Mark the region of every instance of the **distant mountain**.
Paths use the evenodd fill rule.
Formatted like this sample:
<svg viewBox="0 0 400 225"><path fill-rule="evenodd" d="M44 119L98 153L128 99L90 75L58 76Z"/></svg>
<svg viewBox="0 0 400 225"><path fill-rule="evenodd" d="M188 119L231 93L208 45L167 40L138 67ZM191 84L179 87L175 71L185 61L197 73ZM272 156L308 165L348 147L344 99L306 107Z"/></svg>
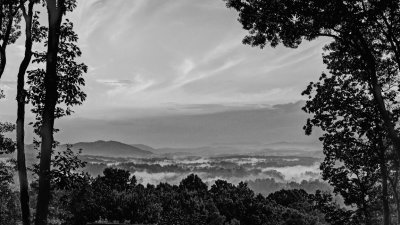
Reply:
<svg viewBox="0 0 400 225"><path fill-rule="evenodd" d="M275 155L279 156L290 155L309 156L318 157L323 157L323 153L322 149L323 147L321 142L317 141L315 142L278 142L267 144L266 144L264 149L260 151L256 152L259 154L268 155Z"/></svg>
<svg viewBox="0 0 400 225"><path fill-rule="evenodd" d="M154 152L155 149L149 146L142 144L131 144L131 146L138 148L142 150L147 151Z"/></svg>
<svg viewBox="0 0 400 225"><path fill-rule="evenodd" d="M152 150L158 154L169 155L190 155L205 156L218 155L241 154L258 155L256 154L267 155L272 155L281 156L288 155L311 156L315 156L320 157L322 154L322 144L319 142L275 142L267 144L259 143L217 143L210 146L181 148L160 148Z"/></svg>
<svg viewBox="0 0 400 225"><path fill-rule="evenodd" d="M298 151L304 150L308 151L315 150L322 150L322 142L317 141L315 142L278 142L270 143L265 145L266 149L281 150L300 150Z"/></svg>
<svg viewBox="0 0 400 225"><path fill-rule="evenodd" d="M146 150L133 146L119 142L115 141L100 141L102 140L94 142L81 142L73 144L73 149L75 150L82 149L82 155L93 155L97 156L116 157L140 157L149 156L153 154L153 152ZM65 144L60 148L65 149Z"/></svg>
<svg viewBox="0 0 400 225"><path fill-rule="evenodd" d="M159 148L154 150L159 154L168 155L175 155L177 156L182 155L189 156L187 155L198 156L211 156L225 154L244 154L252 152L253 151L245 148L241 148L229 146L203 146L202 147L198 147L176 148Z"/></svg>
<svg viewBox="0 0 400 225"><path fill-rule="evenodd" d="M322 149L322 145L319 141L311 142L277 142L265 144L263 143L215 143L209 146L193 147L175 147L155 148L142 144L126 144L115 141L98 141L94 142L81 142L73 144L73 150L83 149L82 155L100 156L107 157L147 157L164 155L165 156L204 156L227 155L237 154L244 155L258 155L281 156L302 156L323 157ZM37 152L33 150L33 145L27 145L26 148L27 157L34 160ZM66 145L62 145L55 150L60 151L65 150Z"/></svg>

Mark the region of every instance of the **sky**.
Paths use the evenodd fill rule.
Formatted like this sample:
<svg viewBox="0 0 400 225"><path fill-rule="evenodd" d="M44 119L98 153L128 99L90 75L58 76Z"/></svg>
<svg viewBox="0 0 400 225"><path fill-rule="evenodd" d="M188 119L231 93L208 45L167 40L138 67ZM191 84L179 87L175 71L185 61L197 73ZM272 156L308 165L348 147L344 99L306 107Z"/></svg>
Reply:
<svg viewBox="0 0 400 225"><path fill-rule="evenodd" d="M85 75L87 99L82 106L75 107L75 115L61 119L55 123L62 130L55 137L63 143L72 143L80 141L115 140L127 143L140 143L156 146L193 146L206 145L218 142L243 142L310 141L316 137L305 137L301 128L307 117L300 109L304 103L301 93L310 81L315 81L324 70L322 62L322 48L326 41L321 39L310 42L305 42L297 49L288 49L283 47L258 49L242 44L242 40L246 33L237 20L237 12L227 8L222 0L79 0L76 11L66 16L74 23L83 55L80 60L88 65L90 71ZM16 72L23 55L24 48L23 37L16 44L8 48L8 64L0 86L6 93L6 99L0 101L0 120L14 121L16 112ZM27 131L27 142L32 141L32 136ZM33 115L27 114L28 119L32 120Z"/></svg>

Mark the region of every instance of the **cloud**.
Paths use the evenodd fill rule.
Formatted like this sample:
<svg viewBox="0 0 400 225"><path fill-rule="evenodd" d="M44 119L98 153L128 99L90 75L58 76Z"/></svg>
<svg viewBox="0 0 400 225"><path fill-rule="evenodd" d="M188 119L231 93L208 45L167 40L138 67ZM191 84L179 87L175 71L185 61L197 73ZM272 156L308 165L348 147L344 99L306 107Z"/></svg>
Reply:
<svg viewBox="0 0 400 225"><path fill-rule="evenodd" d="M185 59L182 63L182 64L179 65L177 69L178 69L178 73L179 72L183 75L185 75L192 71L195 67L195 65L193 61L189 59Z"/></svg>
<svg viewBox="0 0 400 225"><path fill-rule="evenodd" d="M113 79L115 80L111 79L98 79L100 80L96 80L100 83L107 84L113 86L117 86L133 84L134 82L131 80L119 80Z"/></svg>
<svg viewBox="0 0 400 225"><path fill-rule="evenodd" d="M238 58L240 59L229 60L225 62L221 65L219 67L206 71L201 71L193 73L185 74L185 76L182 76L175 80L173 85L172 88L178 88L193 82L210 77L216 75L220 74L220 73L238 65L239 64L245 59L243 58Z"/></svg>
<svg viewBox="0 0 400 225"><path fill-rule="evenodd" d="M241 41L245 33L236 20L237 14L226 8L223 2L189 0L185 1L173 1L139 0L125 1L121 0L107 1L82 0L78 4L77 16L78 20L77 27L84 46L84 60L93 68L88 75L88 87L92 96L105 96L108 102L94 100L89 94L87 103L97 108L104 107L163 107L167 110L169 101L181 104L230 104L234 102L247 103L275 103L279 101L295 101L301 99L300 92L314 74L319 74L320 67L307 66L316 58L318 46L305 44L296 50L281 48L262 50L243 45ZM89 87L90 79L94 79L96 84ZM104 84L107 89L104 93Z"/></svg>
<svg viewBox="0 0 400 225"><path fill-rule="evenodd" d="M264 172L273 170L277 171L282 174L283 174L285 180L288 181L294 181L299 183L303 180L311 180L320 178L319 173L320 175L320 171L319 167L320 163L314 163L314 165L310 166L301 166L301 165L286 167L276 167L264 168L263 170Z"/></svg>
<svg viewBox="0 0 400 225"><path fill-rule="evenodd" d="M218 59L227 54L233 50L236 49L242 45L242 43L238 41L241 37L239 36L235 36L237 37L231 37L228 39L221 41L223 42L218 43L218 45L204 55L203 62L209 62L213 60Z"/></svg>
<svg viewBox="0 0 400 225"><path fill-rule="evenodd" d="M232 111L245 110L260 109L267 108L271 108L272 106L268 104L255 104L247 103L249 104L238 103L234 103L228 104L230 103L222 104L185 104L169 103L170 106L167 108L171 111L179 112L185 114L210 114L214 113Z"/></svg>
<svg viewBox="0 0 400 225"><path fill-rule="evenodd" d="M108 89L107 94L111 96L114 96L122 94L126 95L126 94L130 95L139 92L143 91L150 87L154 84L154 80L144 78L142 75L135 75L132 80L120 79L98 79L97 82L113 87L109 91Z"/></svg>
<svg viewBox="0 0 400 225"><path fill-rule="evenodd" d="M110 135L128 140L135 136L146 141L157 143L174 143L179 141L191 144L211 141L220 142L243 138L250 142L279 136L283 129L271 121L276 115L268 110L268 105L287 103L302 99L301 92L309 81L316 80L324 68L320 54L324 40L305 43L296 50L281 47L260 49L242 45L242 39L246 33L237 21L237 13L226 8L224 1L204 0L185 0L181 1L169 0L78 0L78 8L68 16L73 21L80 39L78 43L83 52L82 61L89 65L90 70L85 77L87 85L84 89L88 96L87 101L81 106L75 108L76 113L68 123L60 122L60 125L88 132L87 136L77 136L76 132L67 132L63 139L102 137ZM0 84L9 88L8 99L3 100L0 106L2 113L15 115L15 83L11 83L18 69L23 39L19 39L16 45L10 46L9 62ZM285 119L295 124L301 123L305 115L297 115ZM112 119L118 120L122 125L111 124ZM275 119L286 126L290 126L282 119ZM288 138L294 137L289 129ZM196 140L197 130L201 138ZM72 119L85 118L78 120L82 125ZM248 134L242 128L249 129Z"/></svg>
<svg viewBox="0 0 400 225"><path fill-rule="evenodd" d="M16 85L17 83L17 81L11 80L6 80L2 79L4 80L0 80L0 85Z"/></svg>

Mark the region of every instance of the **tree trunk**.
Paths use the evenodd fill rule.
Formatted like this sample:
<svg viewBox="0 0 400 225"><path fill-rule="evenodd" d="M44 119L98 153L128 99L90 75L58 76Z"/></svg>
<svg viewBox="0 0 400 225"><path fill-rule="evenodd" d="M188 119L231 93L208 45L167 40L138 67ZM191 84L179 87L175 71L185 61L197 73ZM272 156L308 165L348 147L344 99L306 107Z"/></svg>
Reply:
<svg viewBox="0 0 400 225"><path fill-rule="evenodd" d="M397 189L396 190L396 185L395 185L391 188L395 189L393 191L394 198L396 203L397 219L397 224L400 225L400 201Z"/></svg>
<svg viewBox="0 0 400 225"><path fill-rule="evenodd" d="M48 45L46 63L46 74L44 80L45 91L44 108L42 114L42 124L40 132L41 136L41 153L39 171L39 189L36 212L35 225L46 225L47 223L48 210L50 198L50 170L53 141L53 128L54 130L55 109L58 97L57 88L58 83L57 70L57 58L60 30L60 26L64 9L64 1L62 0L54 1L56 0L46 0L47 6L49 26L48 37Z"/></svg>
<svg viewBox="0 0 400 225"><path fill-rule="evenodd" d="M4 48L2 47L0 47L0 59L1 57L0 62L0 80L2 76L3 75L6 64L6 52Z"/></svg>
<svg viewBox="0 0 400 225"><path fill-rule="evenodd" d="M382 195L383 213L383 225L390 225L390 212L388 196L388 173L386 163L384 150L380 150L382 151L380 157L381 163L381 167L382 187Z"/></svg>
<svg viewBox="0 0 400 225"><path fill-rule="evenodd" d="M3 42L0 48L0 58L1 56L0 65L0 80L4 72L6 65L7 58L6 55L6 50L10 37L12 31L14 16L15 16L17 11L13 12L13 4L16 4L12 2L10 2L9 4L8 2L8 7L9 13L7 19L7 24L5 33L3 38Z"/></svg>
<svg viewBox="0 0 400 225"><path fill-rule="evenodd" d="M380 86L377 81L376 72L374 72L371 76L371 86L374 98L379 110L383 120L385 128L388 133L389 138L392 142L396 153L397 158L400 160L400 138L395 129L395 126L392 121L390 114L387 110L382 94L382 91Z"/></svg>
<svg viewBox="0 0 400 225"><path fill-rule="evenodd" d="M389 183L390 183L393 190L393 196L395 201L397 214L397 224L400 225L400 201L398 193L397 188L398 173L396 171L395 174L394 178L388 177Z"/></svg>
<svg viewBox="0 0 400 225"><path fill-rule="evenodd" d="M26 99L24 87L25 81L25 74L31 60L32 54L32 31L31 33L32 25L33 5L33 1L30 1L28 5L28 15L25 10L25 6L21 4L21 7L23 7L23 14L25 21L26 25L25 34L26 32L25 50L25 54L19 68L17 86L17 100L18 104L17 115L17 120L16 122L17 126L16 130L17 148L17 164L20 186L20 201L22 216L22 221L24 225L30 225L30 218L29 195L29 184L28 182L26 165L24 144L24 135L25 113L25 101Z"/></svg>
<svg viewBox="0 0 400 225"><path fill-rule="evenodd" d="M355 34L352 38L356 44L356 49L362 57L365 64L365 68L369 76L366 80L373 95L375 103L378 109L384 124L385 129L388 133L388 138L392 141L396 154L397 159L400 160L400 135L396 132L395 125L392 120L392 117L387 109L382 93L382 89L379 83L377 75L377 65L375 57L373 52L370 48L370 46L361 31L357 29L354 29ZM350 43L349 47L353 47Z"/></svg>

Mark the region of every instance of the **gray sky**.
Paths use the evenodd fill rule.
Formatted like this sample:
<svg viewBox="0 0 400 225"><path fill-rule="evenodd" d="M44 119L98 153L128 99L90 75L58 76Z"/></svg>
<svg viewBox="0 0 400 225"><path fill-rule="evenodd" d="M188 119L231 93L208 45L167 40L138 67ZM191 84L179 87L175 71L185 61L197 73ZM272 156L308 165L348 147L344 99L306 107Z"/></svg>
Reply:
<svg viewBox="0 0 400 225"><path fill-rule="evenodd" d="M262 142L270 142L284 140L308 140L303 134L301 127L307 115L300 111L301 104L296 102L303 99L300 93L310 81L316 80L324 69L321 57L324 41L320 40L309 43L305 42L301 47L295 50L282 47L261 49L243 45L241 41L246 33L236 19L238 13L226 8L223 0L78 0L78 9L70 16L80 37L79 44L83 52L82 60L90 67L86 79L87 84L84 89L88 95L87 101L81 106L75 108L76 114L55 123L63 130L55 137L64 142L71 142L102 139L112 139L132 143L141 143L158 146L169 145L205 145L215 142L233 142L237 141ZM23 55L23 38L16 44L8 49L9 60L5 74L0 83L0 87L6 91L7 99L0 101L0 120L15 120L16 104L15 100L16 72ZM276 104L285 104L291 109L281 110Z"/></svg>

